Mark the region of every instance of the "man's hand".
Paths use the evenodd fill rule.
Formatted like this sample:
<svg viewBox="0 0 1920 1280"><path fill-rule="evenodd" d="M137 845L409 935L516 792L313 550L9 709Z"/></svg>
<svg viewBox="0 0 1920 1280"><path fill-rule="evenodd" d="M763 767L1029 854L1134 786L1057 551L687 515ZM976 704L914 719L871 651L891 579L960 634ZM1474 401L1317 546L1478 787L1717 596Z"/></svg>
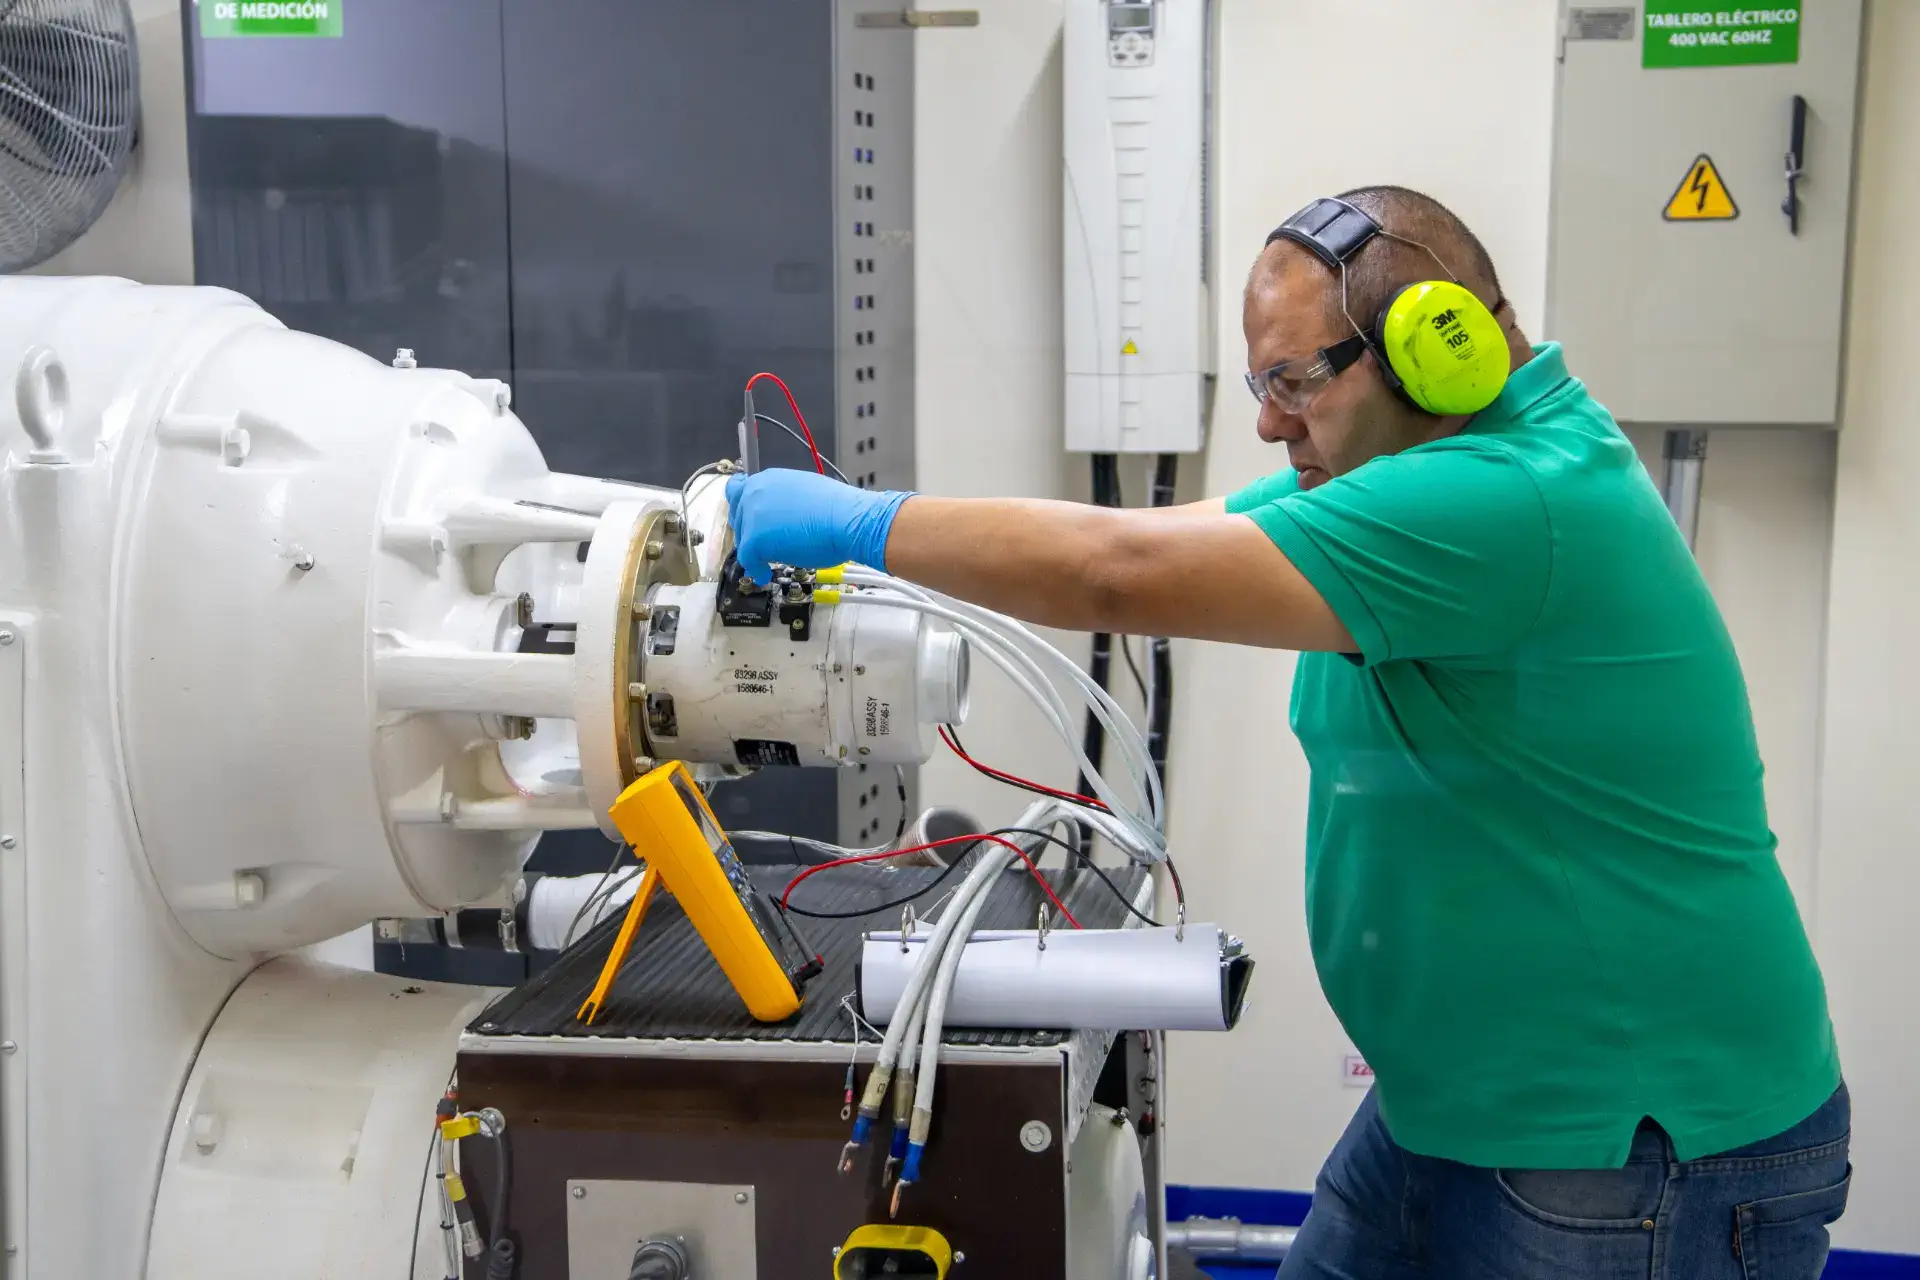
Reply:
<svg viewBox="0 0 1920 1280"><path fill-rule="evenodd" d="M729 478L726 492L739 562L750 579L764 585L771 577L770 562L804 569L826 568L851 561L884 571L887 540L896 513L911 494L863 490L823 476L794 470L778 469Z"/></svg>

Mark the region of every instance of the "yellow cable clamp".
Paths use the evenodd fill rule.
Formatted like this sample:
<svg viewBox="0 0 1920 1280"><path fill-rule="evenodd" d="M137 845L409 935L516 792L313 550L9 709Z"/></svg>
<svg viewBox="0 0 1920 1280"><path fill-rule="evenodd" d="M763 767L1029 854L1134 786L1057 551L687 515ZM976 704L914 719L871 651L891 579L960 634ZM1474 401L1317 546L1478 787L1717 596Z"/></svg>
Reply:
<svg viewBox="0 0 1920 1280"><path fill-rule="evenodd" d="M461 1115L442 1121L440 1127L441 1136L447 1141L455 1141L479 1133L479 1123L477 1117L470 1115Z"/></svg>
<svg viewBox="0 0 1920 1280"><path fill-rule="evenodd" d="M868 1280L886 1275L933 1276L935 1280L945 1280L953 1261L953 1250L944 1235L934 1229L886 1224L860 1226L847 1238L835 1261L834 1280Z"/></svg>
<svg viewBox="0 0 1920 1280"><path fill-rule="evenodd" d="M449 1172L444 1176L444 1182L449 1200L458 1203L466 1198L464 1183L460 1175Z"/></svg>

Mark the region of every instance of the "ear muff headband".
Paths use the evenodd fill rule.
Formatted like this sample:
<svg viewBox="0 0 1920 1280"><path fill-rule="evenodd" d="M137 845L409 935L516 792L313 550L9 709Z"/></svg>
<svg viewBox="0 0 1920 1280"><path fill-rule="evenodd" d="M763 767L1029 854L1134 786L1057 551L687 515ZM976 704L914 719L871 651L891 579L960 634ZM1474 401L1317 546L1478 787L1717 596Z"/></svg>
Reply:
<svg viewBox="0 0 1920 1280"><path fill-rule="evenodd" d="M1423 281L1398 289L1369 328L1355 327L1377 357L1387 384L1412 406L1442 416L1476 413L1494 403L1509 373L1510 358L1504 332L1491 310L1453 277L1451 271L1429 246L1386 232L1369 214L1340 199L1322 198L1298 211L1267 237L1267 244L1281 238L1302 246L1340 274L1344 310L1346 265L1375 238L1385 236L1424 250L1450 278L1444 281Z"/></svg>
<svg viewBox="0 0 1920 1280"><path fill-rule="evenodd" d="M1380 312L1371 335L1372 344L1395 374L1406 397L1423 410L1441 416L1473 414L1491 405L1503 389L1510 371L1510 355L1505 333L1492 311L1465 287L1453 281L1423 281L1399 289Z"/></svg>

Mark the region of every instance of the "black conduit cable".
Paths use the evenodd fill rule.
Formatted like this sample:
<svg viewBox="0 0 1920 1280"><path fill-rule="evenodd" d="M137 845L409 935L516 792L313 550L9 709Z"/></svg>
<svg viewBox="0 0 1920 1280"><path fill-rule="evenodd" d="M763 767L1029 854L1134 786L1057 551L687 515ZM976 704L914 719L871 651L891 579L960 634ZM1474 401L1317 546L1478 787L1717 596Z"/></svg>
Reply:
<svg viewBox="0 0 1920 1280"><path fill-rule="evenodd" d="M495 1157L495 1199L491 1206L490 1239L486 1268L486 1280L511 1280L515 1269L517 1251L514 1242L506 1237L507 1199L509 1188L509 1155L504 1133L496 1129L488 1133Z"/></svg>
<svg viewBox="0 0 1920 1280"><path fill-rule="evenodd" d="M1095 453L1090 455L1093 504L1116 508L1124 505L1118 470L1118 454ZM1112 633L1096 631L1093 635L1089 672L1092 679L1102 690L1109 689L1113 638ZM1082 747L1089 763L1096 769L1101 768L1104 751L1104 731L1093 710L1089 708ZM1077 827L1077 837L1081 850L1090 857L1092 849L1092 828L1082 822ZM1082 771L1077 777L1075 792L1090 795L1091 781ZM1070 866L1077 866L1077 860L1069 859Z"/></svg>
<svg viewBox="0 0 1920 1280"><path fill-rule="evenodd" d="M1149 756L1164 785L1172 707L1173 681L1170 643L1166 637L1154 637L1150 642L1152 681L1151 705L1148 709L1147 743ZM1164 507L1173 505L1179 459L1177 454L1165 453L1157 457L1150 499L1151 506Z"/></svg>

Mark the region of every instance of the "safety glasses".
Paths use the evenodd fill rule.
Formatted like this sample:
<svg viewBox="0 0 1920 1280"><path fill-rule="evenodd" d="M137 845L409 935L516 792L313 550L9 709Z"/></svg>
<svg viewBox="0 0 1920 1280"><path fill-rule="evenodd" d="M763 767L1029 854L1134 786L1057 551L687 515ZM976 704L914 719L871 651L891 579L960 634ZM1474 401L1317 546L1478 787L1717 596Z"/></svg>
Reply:
<svg viewBox="0 0 1920 1280"><path fill-rule="evenodd" d="M1306 356L1278 364L1260 372L1245 374L1248 389L1262 405L1271 400L1284 412L1296 414L1304 411L1325 385L1358 360L1367 345L1365 336L1357 334Z"/></svg>

